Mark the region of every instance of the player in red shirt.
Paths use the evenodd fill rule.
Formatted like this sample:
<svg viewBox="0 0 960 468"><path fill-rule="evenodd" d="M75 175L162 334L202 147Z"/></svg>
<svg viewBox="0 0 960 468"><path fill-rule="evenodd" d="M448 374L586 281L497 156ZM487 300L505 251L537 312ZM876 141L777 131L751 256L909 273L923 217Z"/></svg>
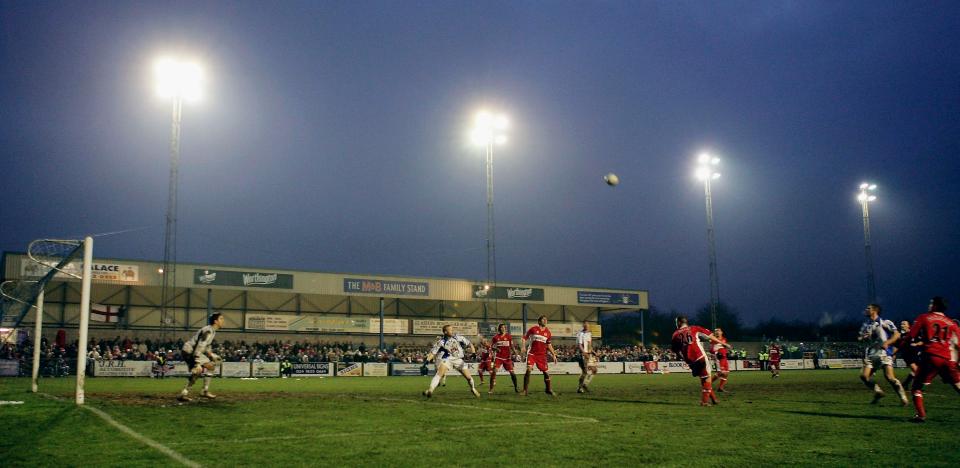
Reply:
<svg viewBox="0 0 960 468"><path fill-rule="evenodd" d="M492 382L492 363L491 365L492 353L490 343L481 337L480 340L480 345L478 351L479 362L478 369L478 374L481 385L484 381L483 376L484 371L491 373L491 384Z"/></svg>
<svg viewBox="0 0 960 468"><path fill-rule="evenodd" d="M768 351L769 357L769 369L771 373L771 377L775 378L780 376L780 362L782 354L781 347L777 344L772 344Z"/></svg>
<svg viewBox="0 0 960 468"><path fill-rule="evenodd" d="M495 385L497 369L501 366L509 372L515 391L519 393L517 378L514 372L513 357L516 354L512 337L508 331L507 325L502 323L498 325L498 334L493 337L491 344L493 349L494 359L491 371L489 389L488 394L492 394Z"/></svg>
<svg viewBox="0 0 960 468"><path fill-rule="evenodd" d="M717 404L717 399L712 387L711 374L708 368L708 360L700 339L706 338L713 343L719 343L726 348L731 348L728 344L722 342L705 328L688 324L688 320L685 316L681 315L676 318L677 329L674 333L671 340L673 352L678 354L690 367L692 375L701 379L702 392L701 397L701 406L709 406L710 402Z"/></svg>
<svg viewBox="0 0 960 468"><path fill-rule="evenodd" d="M923 387L931 383L934 377L939 374L943 381L954 386L955 390L960 394L960 372L957 368L958 347L960 349L960 332L956 323L945 316L946 304L942 297L937 296L931 299L927 312L918 316L910 330L910 337L920 344L922 351L916 377L912 384L913 401L917 412L912 422L924 422L926 415L923 399Z"/></svg>
<svg viewBox="0 0 960 468"><path fill-rule="evenodd" d="M726 346L727 340L724 335L721 328L715 328L714 335L718 338L719 342L712 344L711 349L718 363L718 374L720 383L716 390L718 392L725 392L724 388L726 384L729 373L729 365Z"/></svg>
<svg viewBox="0 0 960 468"><path fill-rule="evenodd" d="M526 371L524 376L523 395L527 396L530 377L534 364L543 373L545 385L545 391L548 395L555 396L555 394L552 390L551 379L548 372L547 355L548 350L553 357L553 362L557 364L557 356L551 342L552 334L547 327L547 318L541 315L538 319L538 325L531 327L526 333L523 338L522 343L527 352L526 363ZM529 340L529 346L526 344Z"/></svg>

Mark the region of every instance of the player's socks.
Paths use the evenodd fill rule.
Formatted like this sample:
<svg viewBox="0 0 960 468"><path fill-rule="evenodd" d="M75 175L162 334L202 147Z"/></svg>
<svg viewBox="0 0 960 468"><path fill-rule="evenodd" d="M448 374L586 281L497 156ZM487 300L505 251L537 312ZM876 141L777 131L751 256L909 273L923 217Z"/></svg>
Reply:
<svg viewBox="0 0 960 468"><path fill-rule="evenodd" d="M518 383L517 378L515 374L511 373L511 378L515 391L515 392L519 392Z"/></svg>
<svg viewBox="0 0 960 468"><path fill-rule="evenodd" d="M891 384L899 397L900 397L901 401L904 405L908 404L908 399L904 388L900 381L894 378Z"/></svg>
<svg viewBox="0 0 960 468"><path fill-rule="evenodd" d="M428 391L430 393L432 393L436 388L439 384L442 377L441 378L440 374L435 374L432 380L431 381Z"/></svg>
<svg viewBox="0 0 960 468"><path fill-rule="evenodd" d="M211 382L212 378L212 377L208 375L204 375L203 378L203 392L206 393L209 391L209 386Z"/></svg>
<svg viewBox="0 0 960 468"><path fill-rule="evenodd" d="M524 375L523 388L523 392L526 394L528 390L529 384L530 376L529 372Z"/></svg>
<svg viewBox="0 0 960 468"><path fill-rule="evenodd" d="M489 386L489 391L492 392L495 385L496 374L491 372Z"/></svg>
<svg viewBox="0 0 960 468"><path fill-rule="evenodd" d="M723 391L724 387L725 386L727 382L727 378L725 377L720 377L719 381L720 381L719 385L717 389L719 391Z"/></svg>
<svg viewBox="0 0 960 468"><path fill-rule="evenodd" d="M877 391L874 389L878 387L873 379L868 379L861 376L860 378L866 387L872 390Z"/></svg>
<svg viewBox="0 0 960 468"><path fill-rule="evenodd" d="M916 417L919 417L921 419L925 419L926 415L923 400L923 395L921 391L918 390L913 392L913 401L916 411Z"/></svg>
<svg viewBox="0 0 960 468"><path fill-rule="evenodd" d="M586 388L591 382L595 374L591 373L588 373L584 381L584 386L585 390Z"/></svg>
<svg viewBox="0 0 960 468"><path fill-rule="evenodd" d="M712 391L712 387L709 379L704 378L700 380L702 385L701 401L701 405L705 405L708 404Z"/></svg>
<svg viewBox="0 0 960 468"><path fill-rule="evenodd" d="M545 373L544 374L545 392L548 394L553 395L551 380L549 374Z"/></svg>

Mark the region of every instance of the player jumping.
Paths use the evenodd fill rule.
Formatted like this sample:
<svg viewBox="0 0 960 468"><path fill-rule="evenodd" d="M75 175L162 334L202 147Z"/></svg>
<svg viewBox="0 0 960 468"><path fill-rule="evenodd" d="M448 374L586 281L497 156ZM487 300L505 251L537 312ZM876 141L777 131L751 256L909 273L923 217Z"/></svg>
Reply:
<svg viewBox="0 0 960 468"><path fill-rule="evenodd" d="M190 402L189 391L199 377L203 377L203 389L200 396L211 399L217 397L208 391L212 376L208 373L215 369L217 362L221 361L221 357L212 352L211 345L217 331L223 326L224 318L221 313L214 313L209 318L209 325L202 327L191 339L184 343L181 353L183 359L190 370L190 375L187 383L178 396L178 400L184 402Z"/></svg>
<svg viewBox="0 0 960 468"><path fill-rule="evenodd" d="M463 359L464 353L464 348L469 348L470 353L476 353L474 346L464 337L453 333L452 326L448 324L443 326L443 334L434 345L427 357L427 363L437 357L436 372L428 389L424 391L423 395L429 398L449 370L458 370L467 381L471 392L476 397L480 396L475 384Z"/></svg>
<svg viewBox="0 0 960 468"><path fill-rule="evenodd" d="M511 334L508 332L506 324L498 324L498 334L493 337L492 341L492 345L494 352L494 359L490 376L490 381L488 394L492 394L495 386L497 371L501 366L509 372L514 388L515 392L519 392L517 378L514 372L513 359L515 350Z"/></svg>
<svg viewBox="0 0 960 468"><path fill-rule="evenodd" d="M913 422L924 422L926 417L922 389L931 383L934 377L939 374L944 382L953 386L956 391L960 394L960 372L957 368L957 354L960 347L960 330L955 322L945 316L946 304L942 297L937 296L931 299L927 312L918 316L911 328L910 336L923 346L917 374L912 386L913 401L916 411Z"/></svg>
<svg viewBox="0 0 960 468"><path fill-rule="evenodd" d="M526 369L524 377L523 392L524 396L528 395L528 389L531 372L534 365L542 372L545 384L545 393L552 396L556 396L552 390L551 381L548 371L547 358L546 357L548 350L553 357L553 363L557 363L557 355L551 342L552 334L547 327L547 318L541 315L538 319L538 325L531 327L524 336L522 342L527 354L526 361ZM526 344L529 339L529 345Z"/></svg>
<svg viewBox="0 0 960 468"><path fill-rule="evenodd" d="M714 343L719 343L726 348L730 348L729 344L723 343L706 329L695 325L689 325L686 316L680 315L676 319L676 325L677 329L674 333L671 340L673 352L680 356L690 367L692 375L701 379L702 392L700 406L710 406L710 402L716 405L717 399L712 387L711 377L705 352L699 339L705 338Z"/></svg>
<svg viewBox="0 0 960 468"><path fill-rule="evenodd" d="M727 340L724 335L721 328L716 328L714 334L720 342L712 343L711 349L718 363L718 376L719 384L716 390L718 392L725 392L724 388L727 383L729 372L729 363L727 355L727 346L725 346Z"/></svg>
<svg viewBox="0 0 960 468"><path fill-rule="evenodd" d="M578 361L581 371L577 393L584 393L589 392L588 386L597 372L598 368L597 359L592 347L592 335L589 329L590 322L584 319L582 330L577 333L576 336L578 351Z"/></svg>

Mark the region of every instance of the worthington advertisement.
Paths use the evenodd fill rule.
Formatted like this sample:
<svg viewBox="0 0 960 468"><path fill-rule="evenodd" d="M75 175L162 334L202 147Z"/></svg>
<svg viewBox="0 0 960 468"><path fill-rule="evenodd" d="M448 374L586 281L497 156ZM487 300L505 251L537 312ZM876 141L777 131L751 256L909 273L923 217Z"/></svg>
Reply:
<svg viewBox="0 0 960 468"><path fill-rule="evenodd" d="M252 272L231 271L225 270L195 269L194 272L193 283L199 285L248 287L286 289L293 289L293 275L276 273Z"/></svg>
<svg viewBox="0 0 960 468"><path fill-rule="evenodd" d="M488 287L483 285L472 285L473 297L477 299L497 299L519 301L536 301L540 302L544 301L544 290L541 288L504 286Z"/></svg>

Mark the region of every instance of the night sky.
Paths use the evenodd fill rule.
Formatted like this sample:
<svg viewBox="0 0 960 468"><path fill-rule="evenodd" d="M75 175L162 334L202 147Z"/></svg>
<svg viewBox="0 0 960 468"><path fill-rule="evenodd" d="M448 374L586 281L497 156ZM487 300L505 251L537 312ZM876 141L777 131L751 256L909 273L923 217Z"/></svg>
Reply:
<svg viewBox="0 0 960 468"><path fill-rule="evenodd" d="M710 300L703 185L692 177L696 154L706 148L722 158L722 177L713 185L721 297L750 323L770 317L811 320L859 316L867 299L862 222L855 192L863 179L879 184L878 200L871 208L878 297L890 316L920 313L931 295L944 295L960 308L960 68L960 2L801 1L697 2L518 1L164 2L1 2L0 10L0 146L3 192L0 249L21 252L32 238L134 231L96 238L95 257L162 260L169 165L170 103L155 97L150 66L162 54L182 54L203 61L207 82L202 102L184 107L178 245L179 261L322 271L482 279L485 275L485 189L481 151L466 142L473 113L483 106L511 115L510 142L496 150L494 179L499 283L524 282L649 290L654 306L691 313ZM612 170L622 179L619 187L606 187L601 177Z"/></svg>

